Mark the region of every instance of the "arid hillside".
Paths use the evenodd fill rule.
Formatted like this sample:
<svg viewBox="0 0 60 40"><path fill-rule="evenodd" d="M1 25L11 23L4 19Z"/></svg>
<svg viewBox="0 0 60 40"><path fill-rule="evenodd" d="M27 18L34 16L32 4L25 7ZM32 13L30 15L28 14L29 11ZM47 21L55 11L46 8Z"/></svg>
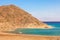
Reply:
<svg viewBox="0 0 60 40"><path fill-rule="evenodd" d="M14 5L5 5L7 6L3 5L5 6L0 6L0 31L9 31L14 30L18 28L49 28L49 26L48 25L43 23L36 18L34 17L30 14L26 12L20 8Z"/></svg>

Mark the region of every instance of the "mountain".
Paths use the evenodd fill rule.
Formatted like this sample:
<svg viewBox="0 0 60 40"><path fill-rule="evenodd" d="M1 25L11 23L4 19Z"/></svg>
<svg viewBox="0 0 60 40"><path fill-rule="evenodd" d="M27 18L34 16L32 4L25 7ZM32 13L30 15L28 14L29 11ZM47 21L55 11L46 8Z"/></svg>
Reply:
<svg viewBox="0 0 60 40"><path fill-rule="evenodd" d="M3 5L5 6L0 6L0 31L9 31L14 30L18 28L49 28L51 27L46 24L40 21L36 18L32 16L32 15L18 7L14 5Z"/></svg>

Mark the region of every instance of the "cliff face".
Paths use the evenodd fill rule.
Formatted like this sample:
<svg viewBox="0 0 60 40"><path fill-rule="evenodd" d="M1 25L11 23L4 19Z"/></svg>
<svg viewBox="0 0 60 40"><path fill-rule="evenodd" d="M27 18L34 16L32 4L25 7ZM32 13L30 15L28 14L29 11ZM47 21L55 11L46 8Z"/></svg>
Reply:
<svg viewBox="0 0 60 40"><path fill-rule="evenodd" d="M18 7L14 5L8 5L6 6L0 6L0 31L8 31L13 30L17 28L42 28L47 27L48 29L48 26L40 21L36 18L34 17L30 14L26 12Z"/></svg>

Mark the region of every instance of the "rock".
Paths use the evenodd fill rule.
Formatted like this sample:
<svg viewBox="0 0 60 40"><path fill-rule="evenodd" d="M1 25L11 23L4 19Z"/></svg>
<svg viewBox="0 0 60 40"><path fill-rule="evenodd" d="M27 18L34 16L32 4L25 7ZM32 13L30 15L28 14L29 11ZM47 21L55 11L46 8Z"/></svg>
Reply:
<svg viewBox="0 0 60 40"><path fill-rule="evenodd" d="M18 28L45 28L47 26L48 29L50 27L46 24L40 21L36 18L32 16L32 15L18 7L14 5L5 5L7 6L3 5L5 6L0 6L0 31L9 31L14 30Z"/></svg>

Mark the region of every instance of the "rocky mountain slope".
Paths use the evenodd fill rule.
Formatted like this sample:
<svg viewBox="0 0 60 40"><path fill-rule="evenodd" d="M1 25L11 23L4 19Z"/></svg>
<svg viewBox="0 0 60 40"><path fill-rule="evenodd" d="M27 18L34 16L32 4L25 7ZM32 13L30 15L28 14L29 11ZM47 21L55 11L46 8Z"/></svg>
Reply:
<svg viewBox="0 0 60 40"><path fill-rule="evenodd" d="M51 27L44 23L43 23L36 18L34 17L30 14L26 12L20 8L14 5L8 5L4 6L0 6L0 31L9 31L14 30L18 28L51 28Z"/></svg>

